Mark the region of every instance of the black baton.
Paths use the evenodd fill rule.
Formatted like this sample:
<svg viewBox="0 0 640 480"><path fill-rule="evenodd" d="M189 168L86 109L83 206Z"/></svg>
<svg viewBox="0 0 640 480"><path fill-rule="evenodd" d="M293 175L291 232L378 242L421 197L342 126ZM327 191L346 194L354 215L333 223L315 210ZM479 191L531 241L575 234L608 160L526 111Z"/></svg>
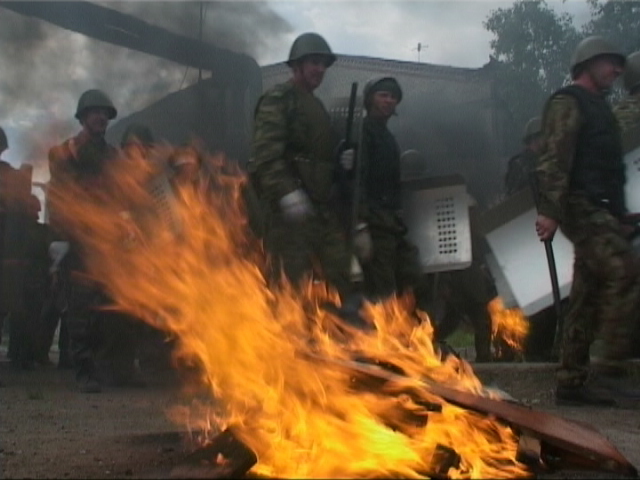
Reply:
<svg viewBox="0 0 640 480"><path fill-rule="evenodd" d="M557 354L562 341L563 325L563 318L559 283L552 243L552 239L542 241L544 245L551 282L554 307L557 319L556 324L555 335L553 349ZM536 177L532 171L529 178L535 204L537 210L539 203L539 192Z"/></svg>

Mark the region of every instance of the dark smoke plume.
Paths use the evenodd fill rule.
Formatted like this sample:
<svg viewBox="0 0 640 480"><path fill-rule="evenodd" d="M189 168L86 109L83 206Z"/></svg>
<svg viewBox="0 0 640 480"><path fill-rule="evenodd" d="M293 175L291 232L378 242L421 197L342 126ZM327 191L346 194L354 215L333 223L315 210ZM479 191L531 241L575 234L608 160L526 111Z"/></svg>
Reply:
<svg viewBox="0 0 640 480"><path fill-rule="evenodd" d="M110 95L119 112L119 118L138 110L170 93L194 83L198 77L198 71L166 60L99 41L11 11L0 7L0 63L2 70L0 77L0 125L5 125L17 132L10 148L22 151L24 161L35 165L37 175L42 172L48 147L77 132L79 125L73 117L79 95L88 88L101 88ZM247 54L257 59L291 31L291 26L263 2L203 2L203 41L240 53ZM198 39L201 11L201 2L96 2L176 33ZM209 72L202 72L205 79Z"/></svg>

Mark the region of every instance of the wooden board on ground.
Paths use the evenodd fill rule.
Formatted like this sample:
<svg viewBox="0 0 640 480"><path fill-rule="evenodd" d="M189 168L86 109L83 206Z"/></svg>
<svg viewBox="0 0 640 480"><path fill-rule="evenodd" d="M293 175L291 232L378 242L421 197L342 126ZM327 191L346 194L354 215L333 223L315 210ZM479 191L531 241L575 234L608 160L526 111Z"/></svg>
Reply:
<svg viewBox="0 0 640 480"><path fill-rule="evenodd" d="M311 358L322 361L332 366L340 367L357 376L372 379L381 389L384 384L410 389L415 393L421 390L437 396L456 406L483 414L494 416L506 423L516 432L522 432L531 437L538 438L542 444L542 450L546 451L548 458L555 459L553 467L559 469L585 469L610 472L633 477L638 477L638 471L604 436L590 426L568 420L548 413L536 411L528 407L510 402L498 400L404 376L375 365L353 361L330 360L311 355L305 355Z"/></svg>

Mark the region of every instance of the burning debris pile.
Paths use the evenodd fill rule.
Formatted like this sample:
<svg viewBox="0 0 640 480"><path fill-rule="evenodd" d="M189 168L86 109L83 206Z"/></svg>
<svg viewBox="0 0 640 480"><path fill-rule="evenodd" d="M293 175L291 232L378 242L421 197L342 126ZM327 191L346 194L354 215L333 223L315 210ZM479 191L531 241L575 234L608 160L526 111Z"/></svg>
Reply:
<svg viewBox="0 0 640 480"><path fill-rule="evenodd" d="M159 146L149 159L133 155L120 157L106 174L105 189L86 192L67 184L51 194L51 201L65 214L62 219L83 247L91 277L105 287L117 307L178 338L178 355L198 363L204 384L209 385L215 408L200 419L191 418L191 424L208 425L213 441L202 451L209 456L213 476L225 477L244 474L249 469L256 474L281 478L343 478L364 477L507 478L528 477L541 466L551 467L573 438L593 431L571 424L559 443L534 432L553 423L524 407L503 401L482 386L467 363L453 356L442 357L432 343L432 328L425 314L417 322L408 297L364 307L363 315L373 328L366 331L351 329L321 307L325 301L337 301L337 294L310 280L304 292L295 291L288 284L268 285L264 275L266 260L259 241L250 234L241 200L244 176L221 157L204 157L208 188L170 187L161 167L172 149ZM593 462L614 456L607 469L624 473L636 471L606 442ZM167 188L149 188L161 184Z"/></svg>

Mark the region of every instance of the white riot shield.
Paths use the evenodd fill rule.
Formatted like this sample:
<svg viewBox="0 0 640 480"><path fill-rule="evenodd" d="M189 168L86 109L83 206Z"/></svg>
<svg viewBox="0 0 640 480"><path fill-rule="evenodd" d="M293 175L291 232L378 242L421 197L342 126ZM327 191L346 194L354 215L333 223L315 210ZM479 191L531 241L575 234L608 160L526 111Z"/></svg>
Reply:
<svg viewBox="0 0 640 480"><path fill-rule="evenodd" d="M498 292L506 308L520 307L525 315L530 316L554 304L549 266L545 251L544 243L539 240L535 230L535 223L537 212L530 189L524 189L485 213L481 221L486 240L491 250L491 254L487 259L487 264L494 278ZM561 298L568 296L571 287L573 267L573 245L558 229L552 243Z"/></svg>
<svg viewBox="0 0 640 480"><path fill-rule="evenodd" d="M458 175L412 179L404 181L402 186L403 196L403 218L408 228L407 239L419 248L419 257L422 271L426 273L456 270L470 267L472 260L471 235L469 220L469 197L464 179Z"/></svg>
<svg viewBox="0 0 640 480"><path fill-rule="evenodd" d="M624 138L624 148L626 153L624 158L626 173L625 198L627 209L632 213L640 213L640 125L638 127L628 132Z"/></svg>
<svg viewBox="0 0 640 480"><path fill-rule="evenodd" d="M537 213L530 189L525 189L483 215L482 223L486 239L491 249L491 254L487 260L487 264L496 282L496 287L507 308L519 306L528 317L554 304L549 268L543 243L539 241L535 231L535 221ZM632 213L640 213L640 126L625 134L624 143L626 176L625 197L627 208ZM567 297L571 288L573 269L573 247L569 240L558 230L552 243L561 297ZM640 251L640 242L636 242L636 249Z"/></svg>

